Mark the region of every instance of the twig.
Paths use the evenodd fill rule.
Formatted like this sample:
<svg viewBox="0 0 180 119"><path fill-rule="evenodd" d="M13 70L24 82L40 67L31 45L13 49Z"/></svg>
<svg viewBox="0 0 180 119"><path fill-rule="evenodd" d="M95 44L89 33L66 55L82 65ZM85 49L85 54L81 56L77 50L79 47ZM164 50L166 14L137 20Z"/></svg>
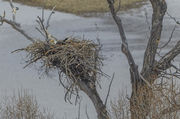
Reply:
<svg viewBox="0 0 180 119"><path fill-rule="evenodd" d="M42 18L41 16L42 20L42 23L44 23L44 6L42 9Z"/></svg>
<svg viewBox="0 0 180 119"><path fill-rule="evenodd" d="M81 106L81 99L79 103L78 114L78 119L80 119L80 115L81 111L80 112Z"/></svg>
<svg viewBox="0 0 180 119"><path fill-rule="evenodd" d="M176 20L176 18L172 16L171 16L169 12L167 12L167 14L171 19L175 21L176 24L180 25L180 22Z"/></svg>
<svg viewBox="0 0 180 119"><path fill-rule="evenodd" d="M148 24L148 29L150 32L151 28L150 23L149 24L148 18L148 14L145 8L145 17L146 21L145 19L147 26Z"/></svg>
<svg viewBox="0 0 180 119"><path fill-rule="evenodd" d="M153 89L152 88L152 87L150 83L145 79L144 78L141 74L139 74L141 79L149 86L149 88Z"/></svg>
<svg viewBox="0 0 180 119"><path fill-rule="evenodd" d="M90 119L87 111L87 104L86 107L86 112L85 110L86 114L87 119Z"/></svg>
<svg viewBox="0 0 180 119"><path fill-rule="evenodd" d="M32 37L25 33L26 32L22 29L21 28L19 24L13 21L9 20L5 18L2 18L1 16L1 23L5 22L6 23L10 25L11 25L11 27L20 33L24 36L29 40L32 42L35 42L35 38L34 40Z"/></svg>
<svg viewBox="0 0 180 119"><path fill-rule="evenodd" d="M180 41L178 41L176 45L167 53L160 59L155 67L158 69L165 70L171 67L171 62L176 56L180 54Z"/></svg>
<svg viewBox="0 0 180 119"><path fill-rule="evenodd" d="M52 9L50 14L47 20L46 29L48 29L50 25L49 23L52 15L55 13L54 10L56 6L55 5Z"/></svg>
<svg viewBox="0 0 180 119"><path fill-rule="evenodd" d="M176 29L176 25L175 25L172 31L168 41L162 46L158 49L161 49L165 47L169 44L172 39L174 33Z"/></svg>
<svg viewBox="0 0 180 119"><path fill-rule="evenodd" d="M13 15L12 18L13 16L13 20L15 23L16 12L19 8L18 7L14 7L12 0L8 1L10 2L10 5L12 9L12 13Z"/></svg>
<svg viewBox="0 0 180 119"><path fill-rule="evenodd" d="M121 7L121 0L118 0L118 7L115 12L116 12L116 15L118 11L119 11Z"/></svg>
<svg viewBox="0 0 180 119"><path fill-rule="evenodd" d="M107 105L107 101L109 96L111 87L114 77L115 73L113 73L113 75L109 85L108 92L106 97L105 104L103 105Z"/></svg>
<svg viewBox="0 0 180 119"><path fill-rule="evenodd" d="M43 19L38 16L37 19L38 17L39 23L42 29L45 34L46 38L46 42L48 39L48 33L44 25L43 20Z"/></svg>
<svg viewBox="0 0 180 119"><path fill-rule="evenodd" d="M37 27L35 29L43 36L46 38L46 37L42 31Z"/></svg>

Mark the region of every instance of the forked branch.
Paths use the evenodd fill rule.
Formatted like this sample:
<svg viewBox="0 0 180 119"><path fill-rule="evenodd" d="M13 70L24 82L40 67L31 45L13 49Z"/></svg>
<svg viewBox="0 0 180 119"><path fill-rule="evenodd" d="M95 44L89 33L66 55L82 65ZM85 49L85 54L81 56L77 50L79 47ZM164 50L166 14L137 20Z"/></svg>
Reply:
<svg viewBox="0 0 180 119"><path fill-rule="evenodd" d="M14 29L20 33L28 39L29 41L34 42L35 42L35 39L34 39L30 36L21 28L20 24L17 23L11 20L9 20L4 17L0 16L0 20L1 24L6 23L8 24Z"/></svg>
<svg viewBox="0 0 180 119"><path fill-rule="evenodd" d="M14 6L12 2L12 0L10 0L10 5L12 9L12 18L13 20L6 19L6 15L5 10L2 16L0 14L0 20L1 24L0 25L3 25L3 23L7 23L8 24L14 29L20 33L28 39L26 40L32 41L30 42L35 42L35 39L34 39L30 36L21 28L20 24L15 21L15 19L16 13L19 8Z"/></svg>

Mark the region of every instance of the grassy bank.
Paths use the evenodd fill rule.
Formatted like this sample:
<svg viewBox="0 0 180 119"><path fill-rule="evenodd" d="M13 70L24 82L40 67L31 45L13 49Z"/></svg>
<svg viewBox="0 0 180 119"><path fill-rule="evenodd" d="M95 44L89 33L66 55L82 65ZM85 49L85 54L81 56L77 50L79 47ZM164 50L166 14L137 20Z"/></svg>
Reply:
<svg viewBox="0 0 180 119"><path fill-rule="evenodd" d="M56 5L56 10L70 13L79 14L85 13L100 12L107 12L109 10L108 7L106 0L14 0L14 2L19 2L27 5L36 6L44 6L46 8L50 9L54 6ZM140 5L136 3L138 3L146 0L121 0L121 8L124 10L135 7L139 6ZM116 4L118 4L117 2Z"/></svg>

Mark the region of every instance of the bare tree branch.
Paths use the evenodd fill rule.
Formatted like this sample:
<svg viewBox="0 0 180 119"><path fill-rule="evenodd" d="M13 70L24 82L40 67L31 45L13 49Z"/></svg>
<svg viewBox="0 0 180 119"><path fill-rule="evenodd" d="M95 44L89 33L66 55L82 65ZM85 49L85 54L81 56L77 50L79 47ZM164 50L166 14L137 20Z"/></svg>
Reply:
<svg viewBox="0 0 180 119"><path fill-rule="evenodd" d="M3 23L4 23L4 22L8 24L14 29L20 33L28 39L29 41L34 42L35 42L35 39L34 39L30 36L22 29L21 30L20 24L19 24L15 22L2 17L0 17L0 22Z"/></svg>
<svg viewBox="0 0 180 119"><path fill-rule="evenodd" d="M162 70L166 70L171 67L171 62L174 58L180 54L180 41L178 41L176 45L173 47L175 48L173 48L160 59L155 67L159 70L159 69Z"/></svg>
<svg viewBox="0 0 180 119"><path fill-rule="evenodd" d="M87 106L86 104L86 109L85 110L87 119L90 119L87 111Z"/></svg>
<svg viewBox="0 0 180 119"><path fill-rule="evenodd" d="M120 17L117 16L117 13L114 6L114 0L107 0L107 1L109 5L110 10L113 18L118 27L118 28L122 42L122 44L121 48L122 52L126 55L130 68L131 75L132 79L131 77L132 81L131 82L133 83L141 81L138 79L140 79L139 76L138 66L136 65L131 53L129 49L125 33L123 27Z"/></svg>
<svg viewBox="0 0 180 119"><path fill-rule="evenodd" d="M46 39L48 42L48 34L47 30L44 25L44 21L42 17L41 19L38 15L37 19L38 17L38 21L42 31L44 31L45 37L46 35Z"/></svg>
<svg viewBox="0 0 180 119"><path fill-rule="evenodd" d="M77 83L82 91L84 91L89 97L92 101L95 107L96 111L98 115L98 119L110 119L108 113L106 109L106 107L103 103L96 89L96 87L91 87L91 86L86 84L86 83L82 81L78 81L78 83Z"/></svg>
<svg viewBox="0 0 180 119"><path fill-rule="evenodd" d="M152 21L151 33L146 50L144 55L144 59L142 71L142 75L144 78L149 77L150 73L151 72L153 71L153 67L155 63L155 58L158 46L161 36L163 20L165 14L167 9L167 6L165 0L150 0L150 1L152 5L153 10Z"/></svg>
<svg viewBox="0 0 180 119"><path fill-rule="evenodd" d="M50 27L49 23L52 15L55 13L54 10L56 6L55 5L52 9L50 14L47 20L46 29L48 29L49 25Z"/></svg>
<svg viewBox="0 0 180 119"><path fill-rule="evenodd" d="M15 21L16 17L15 19L16 15L16 11L20 9L18 7L14 7L12 0L8 1L10 2L10 5L12 9L12 13L13 17L12 15L14 23L16 20Z"/></svg>
<svg viewBox="0 0 180 119"><path fill-rule="evenodd" d="M80 119L81 109L81 101L80 99L78 110L78 118L76 119Z"/></svg>
<svg viewBox="0 0 180 119"><path fill-rule="evenodd" d="M113 73L113 75L109 85L108 91L105 101L105 103L103 104L107 105L107 102L109 95L111 87L114 77L115 73Z"/></svg>
<svg viewBox="0 0 180 119"><path fill-rule="evenodd" d="M16 12L19 8L14 6L12 2L12 0L10 0L10 5L12 9L13 18L13 22L12 20L9 20L4 17L6 17L5 10L2 16L0 16L0 20L1 24L0 25L3 25L3 23L7 23L8 24L14 29L20 33L30 41L33 42L35 42L35 39L34 39L30 36L21 28L20 24L15 21L15 18Z"/></svg>
<svg viewBox="0 0 180 119"><path fill-rule="evenodd" d="M40 28L36 27L36 30L43 36L44 36L46 41L49 42L50 40L55 41L57 42L59 40L48 32L48 28L50 25L49 24L51 17L54 13L54 11L55 7L54 6L48 18L46 25L45 26L44 20L45 22L44 17L44 9L42 9L42 16L40 17L41 16L36 17L38 18L36 21L38 24Z"/></svg>
<svg viewBox="0 0 180 119"><path fill-rule="evenodd" d="M173 36L176 29L176 25L175 25L172 31L168 41L162 46L158 49L161 49L165 47L169 44L172 39Z"/></svg>
<svg viewBox="0 0 180 119"><path fill-rule="evenodd" d="M171 16L169 12L167 12L167 14L171 19L175 21L176 24L180 25L180 22L178 21L177 20L175 17Z"/></svg>

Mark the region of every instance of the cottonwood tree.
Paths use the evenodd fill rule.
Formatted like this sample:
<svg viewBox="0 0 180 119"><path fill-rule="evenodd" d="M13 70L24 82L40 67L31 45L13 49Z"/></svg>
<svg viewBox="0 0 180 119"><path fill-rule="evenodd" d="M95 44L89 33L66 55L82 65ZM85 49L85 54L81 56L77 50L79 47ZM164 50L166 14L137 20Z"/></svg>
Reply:
<svg viewBox="0 0 180 119"><path fill-rule="evenodd" d="M121 37L122 43L121 49L122 51L125 55L129 64L129 69L131 78L132 92L131 96L130 101L131 119L145 119L148 114L150 110L151 102L152 90L151 86L158 78L162 77L162 74L168 69L173 68L175 69L177 74L178 74L180 69L177 68L172 62L176 56L180 55L180 41L178 41L174 47L167 53L158 60L156 59L158 47L160 42L164 16L167 10L167 5L165 0L150 0L153 10L152 18L152 22L150 36L144 55L144 57L143 66L141 71L139 71L138 66L135 62L131 53L128 46L127 40L122 23L121 19L117 14L117 12L114 6L114 0L107 0L113 18L118 27L120 36ZM168 110L174 109L174 111L179 109L179 105L177 106L176 104L177 107L172 107ZM177 75L175 74L170 74L173 75Z"/></svg>
<svg viewBox="0 0 180 119"><path fill-rule="evenodd" d="M140 73L138 66L135 62L130 50L129 49L126 36L123 27L121 19L117 14L117 11L114 6L114 0L107 0L113 18L118 27L120 36L122 41L121 49L127 58L129 64L129 68L131 79L130 79L132 87L132 92L130 100L131 119L146 119L147 116L150 110L152 93L153 93L151 85L160 77L162 77L162 73L164 73L167 69L172 68L176 69L176 73L179 73L179 70L172 62L175 57L180 54L180 41L178 41L176 45L167 53L158 60L156 59L157 51L161 37L164 16L166 12L167 8L166 1L164 0L150 0L153 10L151 31L150 36L144 56L143 68ZM103 102L97 91L96 86L97 81L96 78L97 78L95 73L90 72L88 73L92 74L85 77L90 79L83 79L84 75L79 75L78 78L80 77L80 80L75 79L78 77L73 77L67 74L65 67L61 67L61 71L69 78L71 83L70 87L67 87L62 84L67 91L65 95L65 100L68 99L66 95L70 93L69 98L75 91L78 96L78 92L77 88L87 94L93 103L96 110L98 119L109 119L110 117L107 110L106 104L108 95L105 102ZM42 17L38 17L37 23L39 24L40 28L36 27L37 31L45 37L43 42L37 40L29 35L21 28L20 24L15 21L15 15L17 8L12 5L12 0L10 1L13 12L13 20L7 19L5 13L0 17L1 26L4 22L12 26L12 28L24 35L28 40L32 42L32 46L36 46L40 44L40 46L44 46L44 50L51 49L51 51L46 52L43 56L34 57L30 61L28 65L35 62L40 59L46 58L52 58L47 56L49 52L55 53L56 50L52 52L51 48L55 46L54 44L52 45L50 41L54 41L55 40L61 44L66 44L67 39L63 40L59 40L53 36L48 32L50 18L54 12L53 9L49 17L46 24L43 14ZM169 111L177 110L180 106L176 104L176 107L171 107L171 109L164 109ZM53 66L60 67L57 61L49 61ZM80 70L77 68L79 64L75 64L75 70ZM33 49L21 49L28 51ZM84 70L90 68L83 65L85 67ZM34 49L33 53L37 51L38 50ZM71 67L68 69L72 70ZM55 43L57 42L52 42Z"/></svg>

